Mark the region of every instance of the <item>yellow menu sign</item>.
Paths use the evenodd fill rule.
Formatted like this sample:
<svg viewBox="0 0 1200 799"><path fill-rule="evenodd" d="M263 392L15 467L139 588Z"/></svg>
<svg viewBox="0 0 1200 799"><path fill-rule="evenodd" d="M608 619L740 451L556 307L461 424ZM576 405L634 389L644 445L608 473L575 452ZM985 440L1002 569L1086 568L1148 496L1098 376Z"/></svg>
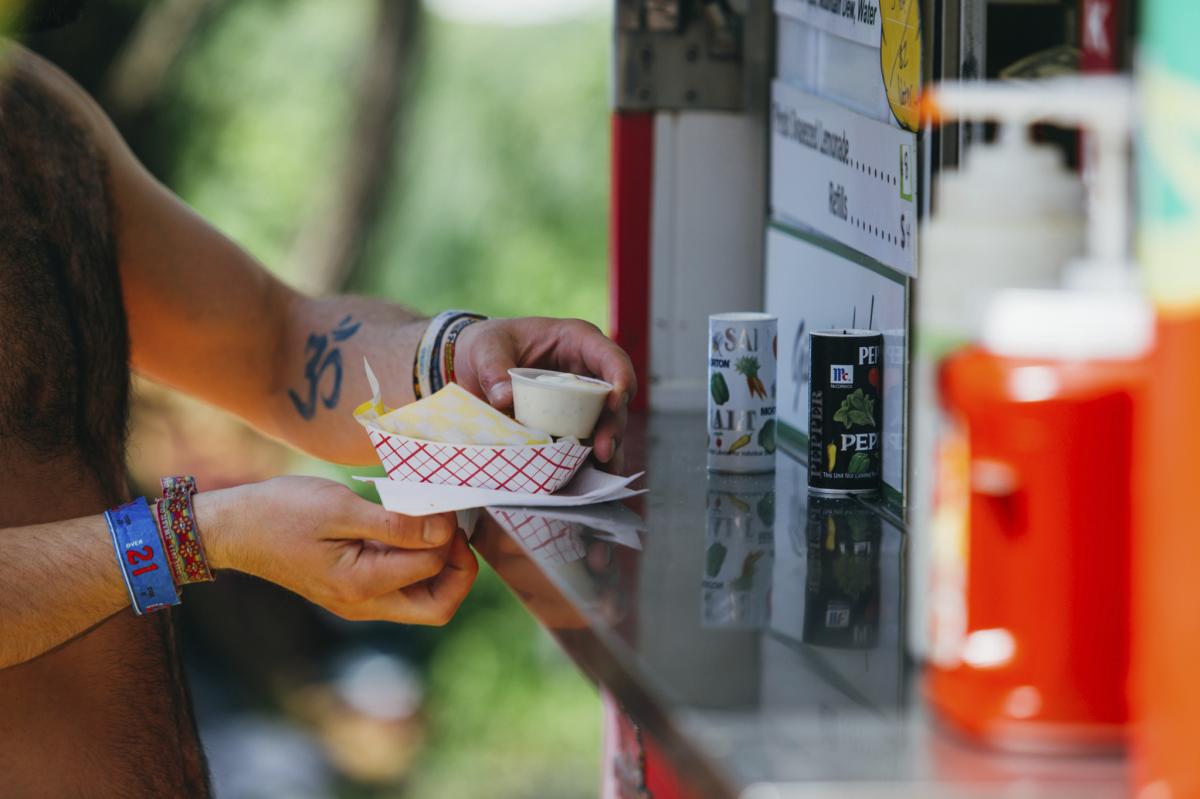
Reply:
<svg viewBox="0 0 1200 799"><path fill-rule="evenodd" d="M881 15L880 64L888 102L894 116L903 127L916 132L919 122L918 101L921 77L921 37L919 0L881 0Z"/></svg>

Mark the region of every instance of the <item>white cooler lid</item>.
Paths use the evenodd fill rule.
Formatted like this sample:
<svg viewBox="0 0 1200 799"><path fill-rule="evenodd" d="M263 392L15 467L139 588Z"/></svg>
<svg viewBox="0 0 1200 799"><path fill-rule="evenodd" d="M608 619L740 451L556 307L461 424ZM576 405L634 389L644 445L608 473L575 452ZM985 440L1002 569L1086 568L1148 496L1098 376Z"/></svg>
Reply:
<svg viewBox="0 0 1200 799"><path fill-rule="evenodd" d="M1132 360L1145 355L1152 346L1154 337L1153 311L1142 296L1128 291L1042 289L1010 289L997 292L986 308L981 343L990 351L1001 356L1069 360Z"/></svg>

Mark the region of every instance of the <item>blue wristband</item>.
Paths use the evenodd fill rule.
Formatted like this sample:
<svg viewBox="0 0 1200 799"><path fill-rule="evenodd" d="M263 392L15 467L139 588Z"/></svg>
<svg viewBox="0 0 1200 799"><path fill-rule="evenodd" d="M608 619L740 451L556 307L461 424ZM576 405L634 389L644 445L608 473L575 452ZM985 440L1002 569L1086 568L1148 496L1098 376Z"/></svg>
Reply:
<svg viewBox="0 0 1200 799"><path fill-rule="evenodd" d="M174 605L180 602L158 529L144 497L139 498L104 513L134 610L139 615Z"/></svg>

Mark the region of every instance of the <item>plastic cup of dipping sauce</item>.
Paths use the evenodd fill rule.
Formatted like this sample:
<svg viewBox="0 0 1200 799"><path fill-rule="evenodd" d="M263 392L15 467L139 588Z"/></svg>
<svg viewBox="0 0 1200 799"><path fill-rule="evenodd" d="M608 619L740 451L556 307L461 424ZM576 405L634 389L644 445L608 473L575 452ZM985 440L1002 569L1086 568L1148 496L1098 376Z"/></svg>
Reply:
<svg viewBox="0 0 1200 799"><path fill-rule="evenodd" d="M522 424L545 432L556 437L570 437L584 439L591 436L608 395L613 389L612 385L604 381L572 374L532 368L515 368L508 371L512 381L515 418Z"/></svg>

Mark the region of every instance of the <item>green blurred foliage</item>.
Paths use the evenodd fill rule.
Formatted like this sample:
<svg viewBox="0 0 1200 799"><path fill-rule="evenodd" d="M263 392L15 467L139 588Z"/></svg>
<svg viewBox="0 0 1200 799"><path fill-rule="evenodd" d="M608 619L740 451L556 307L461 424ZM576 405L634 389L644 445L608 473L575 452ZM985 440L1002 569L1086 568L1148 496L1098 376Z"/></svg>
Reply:
<svg viewBox="0 0 1200 799"><path fill-rule="evenodd" d="M348 129L356 62L371 21L371 4L364 2L331 4L317 0L242 0L225 6L214 22L191 43L163 96L160 125L174 146L167 182L204 217L286 279L294 280L286 256L299 228L320 203L325 183L336 171Z"/></svg>
<svg viewBox="0 0 1200 799"><path fill-rule="evenodd" d="M403 796L412 798L473 799L486 795L490 799L570 799L596 796L599 784L600 710L595 690L563 655L493 571L485 566L469 599L451 625L443 630L428 669L429 687L430 741Z"/></svg>
<svg viewBox="0 0 1200 799"><path fill-rule="evenodd" d="M366 268L360 288L376 288L427 313L463 305L491 314L576 316L604 325L607 310L605 252L608 160L607 79L608 29L603 19L521 29L450 24L432 18L425 32L426 54L389 206L366 254Z"/></svg>
<svg viewBox="0 0 1200 799"><path fill-rule="evenodd" d="M495 315L573 315L603 324L606 317L607 89L608 24L603 18L525 28L470 26L429 18L423 33L423 52L381 221L372 234L351 289L386 296L426 312L462 306ZM299 227L319 205L329 176L335 173L348 130L356 61L372 21L370 4L291 0L241 0L230 4L193 40L163 94L160 122L176 148L164 179L198 211L286 279L292 279L286 258ZM432 652L427 660L429 740L407 785L392 792L349 795L509 799L595 796L598 783L600 716L596 693L490 569L483 569L477 586L452 624L442 630L412 631L417 648Z"/></svg>
<svg viewBox="0 0 1200 799"><path fill-rule="evenodd" d="M351 289L386 296L428 313L461 305L491 314L576 316L604 325L607 314L605 251L608 157L606 21L594 19L531 27L469 26L427 17L421 61L400 141L401 148L380 223L371 236ZM286 278L292 278L286 256L298 229L318 206L326 180L335 170L348 126L357 56L372 19L368 3L325 4L317 0L244 0L229 6L190 50L175 74L163 112L164 128L180 145L168 182L203 215Z"/></svg>

